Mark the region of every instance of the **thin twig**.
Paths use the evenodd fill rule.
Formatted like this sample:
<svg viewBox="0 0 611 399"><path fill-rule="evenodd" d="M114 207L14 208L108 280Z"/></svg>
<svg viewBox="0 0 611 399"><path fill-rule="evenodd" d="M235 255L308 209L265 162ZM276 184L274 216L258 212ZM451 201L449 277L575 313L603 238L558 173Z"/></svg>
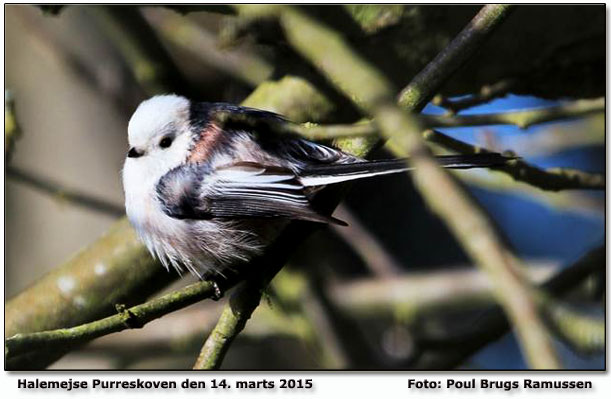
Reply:
<svg viewBox="0 0 611 399"><path fill-rule="evenodd" d="M58 200L63 201L115 217L123 216L125 213L124 207L122 206L76 190L70 189L56 182L41 177L14 167L8 167L6 170L7 177L11 178L20 183L23 183L47 194Z"/></svg>
<svg viewBox="0 0 611 399"><path fill-rule="evenodd" d="M493 299L490 285L480 272L465 269L433 274L411 273L398 276L391 282L385 279L370 279L332 285L328 290L335 304L352 316L372 314L380 315L380 312L393 312L397 309L403 314L415 315L430 310L446 306L461 307L466 303L487 304ZM122 309L120 313L104 319L71 328L30 334L18 334L7 339L7 359L12 363L15 358L33 351L38 351L57 346L74 347L96 338L117 332L142 327L157 318L208 297L210 293L207 282L201 282L184 288L134 307L127 309ZM529 274L534 281L540 281L551 273L551 268L545 265L538 267L531 265L528 269ZM278 324L270 326L270 334L302 336L298 329ZM572 284L552 287L552 293L559 294L583 280L582 270L578 276L565 277L564 281ZM293 287L302 283L293 281L296 277L292 276L288 286ZM182 315L176 317L182 318L199 319L200 317ZM581 268L583 260L568 269ZM157 333L167 338L166 329ZM198 329L192 329L188 334L193 334ZM558 273L565 276L566 270ZM483 325L477 329L485 329ZM291 290L291 296L296 293ZM557 276L551 280L558 280Z"/></svg>
<svg viewBox="0 0 611 399"><path fill-rule="evenodd" d="M71 259L50 272L29 288L7 301L5 308L5 337L20 333L49 330L82 324L112 314L116 303L124 303L129 306L138 303L175 279L176 275L167 273L160 264L151 257L146 249L138 240L127 219L121 218L108 232L88 247L74 255ZM36 362L24 364L20 368L34 367L39 368L45 367L58 358L41 352Z"/></svg>
<svg viewBox="0 0 611 399"><path fill-rule="evenodd" d="M604 190L606 184L604 175L566 168L554 168L542 169L529 164L521 159L515 159L507 162L505 166L491 168L496 170L501 171L513 177L516 181L520 181L545 190L555 191L567 189L585 189ZM482 153L489 152L487 149L469 144L453 138L438 131L428 130L423 133L426 140L439 145L445 148L464 154Z"/></svg>
<svg viewBox="0 0 611 399"><path fill-rule="evenodd" d="M604 217L605 207L605 203L604 198L597 198L584 191L572 191L568 190L558 191L550 191L542 190L530 184L515 184L514 180L509 174L503 173L465 173L457 171L452 173L458 178L472 187L478 187L483 188L489 191L510 195L514 195L525 196L560 212L567 212L589 217Z"/></svg>
<svg viewBox="0 0 611 399"><path fill-rule="evenodd" d="M206 281L202 281L142 304L129 308L118 308L118 313L100 320L70 328L25 334L16 334L6 339L5 344L5 354L7 361L24 354L51 348L69 348L89 341L95 338L128 329L141 328L149 322L161 317L166 314L185 307L214 295L214 287L212 283Z"/></svg>
<svg viewBox="0 0 611 399"><path fill-rule="evenodd" d="M585 116L596 113L604 113L605 109L605 98L597 99L584 99L566 103L558 106L519 111L472 115L451 116L441 115L421 115L420 117L424 125L428 127L452 127L469 126L492 125L515 125L522 129L525 129L533 125L563 119Z"/></svg>
<svg viewBox="0 0 611 399"><path fill-rule="evenodd" d="M505 96L513 88L518 84L518 80L509 78L500 81L494 84L483 86L478 93L469 96L461 99L451 100L441 95L437 95L432 99L432 103L448 110L452 115L466 109L489 102L493 99Z"/></svg>

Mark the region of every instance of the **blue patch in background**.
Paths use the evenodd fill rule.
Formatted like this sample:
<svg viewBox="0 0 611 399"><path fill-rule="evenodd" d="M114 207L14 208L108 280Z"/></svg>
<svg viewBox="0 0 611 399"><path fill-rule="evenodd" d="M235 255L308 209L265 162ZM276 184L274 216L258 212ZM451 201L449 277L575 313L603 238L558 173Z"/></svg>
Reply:
<svg viewBox="0 0 611 399"><path fill-rule="evenodd" d="M536 199L530 198L527 195L497 192L477 187L469 187L471 192L480 204L484 207L502 231L517 254L524 259L542 258L556 261L565 266L576 260L589 250L604 243L605 237L605 222L603 212L573 212L555 209ZM525 157L526 161L541 168L566 167L587 171L605 173L605 150L603 146L571 149L544 156ZM506 335L494 344L488 346L472 357L465 366L486 369L523 369L527 367L513 333ZM517 135L527 135L547 128L553 124L567 124L572 122L568 120L542 124L525 129L507 125L476 127L442 128L438 130L454 138L471 143L477 143L483 128L489 131L495 139ZM508 95L507 97L494 100L490 103L474 107L459 113L458 115L480 114L522 110L559 105L561 101L551 101L529 96ZM565 369L605 369L605 354L586 356L577 355L562 343L557 342L558 351ZM430 104L423 110L425 114L443 114L445 109ZM604 202L605 193L601 191L592 191L585 194Z"/></svg>

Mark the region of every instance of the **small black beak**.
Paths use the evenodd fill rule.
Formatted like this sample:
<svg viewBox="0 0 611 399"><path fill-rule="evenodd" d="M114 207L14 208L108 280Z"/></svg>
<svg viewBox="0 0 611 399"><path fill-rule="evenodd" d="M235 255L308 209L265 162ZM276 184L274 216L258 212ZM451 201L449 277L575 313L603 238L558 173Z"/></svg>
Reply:
<svg viewBox="0 0 611 399"><path fill-rule="evenodd" d="M127 157L132 158L137 158L142 156L143 154L143 152L138 152L135 147L131 147L127 155Z"/></svg>

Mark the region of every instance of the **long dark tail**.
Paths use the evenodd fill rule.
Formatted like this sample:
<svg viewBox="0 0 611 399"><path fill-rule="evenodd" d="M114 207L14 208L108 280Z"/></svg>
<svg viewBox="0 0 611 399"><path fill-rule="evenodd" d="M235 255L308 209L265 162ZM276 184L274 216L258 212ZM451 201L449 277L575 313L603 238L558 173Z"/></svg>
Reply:
<svg viewBox="0 0 611 399"><path fill-rule="evenodd" d="M302 173L300 177L301 183L305 186L318 186L337 183L352 180L388 174L403 172L412 169L406 166L405 159L394 159L392 160L380 160L341 164L317 165L306 168ZM511 157L506 157L498 153L482 153L480 154L439 156L435 157L439 164L445 168L460 169L500 166L515 158Z"/></svg>

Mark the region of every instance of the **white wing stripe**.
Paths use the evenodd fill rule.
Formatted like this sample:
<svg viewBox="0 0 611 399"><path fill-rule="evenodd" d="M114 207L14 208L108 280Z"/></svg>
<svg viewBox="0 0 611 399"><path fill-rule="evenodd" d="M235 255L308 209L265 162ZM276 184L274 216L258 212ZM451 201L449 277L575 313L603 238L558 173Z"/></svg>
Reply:
<svg viewBox="0 0 611 399"><path fill-rule="evenodd" d="M318 186L336 183L369 177L397 173L406 171L411 169L406 167L406 168L372 172L357 172L348 174L336 175L313 175L302 177L301 176L300 181L305 187Z"/></svg>
<svg viewBox="0 0 611 399"><path fill-rule="evenodd" d="M226 183L224 182L219 185L230 188L232 187L265 188L272 190L282 190L286 189L291 190L300 190L304 187L299 185L283 184L266 184L246 182L236 182ZM243 183L248 183L246 184Z"/></svg>

